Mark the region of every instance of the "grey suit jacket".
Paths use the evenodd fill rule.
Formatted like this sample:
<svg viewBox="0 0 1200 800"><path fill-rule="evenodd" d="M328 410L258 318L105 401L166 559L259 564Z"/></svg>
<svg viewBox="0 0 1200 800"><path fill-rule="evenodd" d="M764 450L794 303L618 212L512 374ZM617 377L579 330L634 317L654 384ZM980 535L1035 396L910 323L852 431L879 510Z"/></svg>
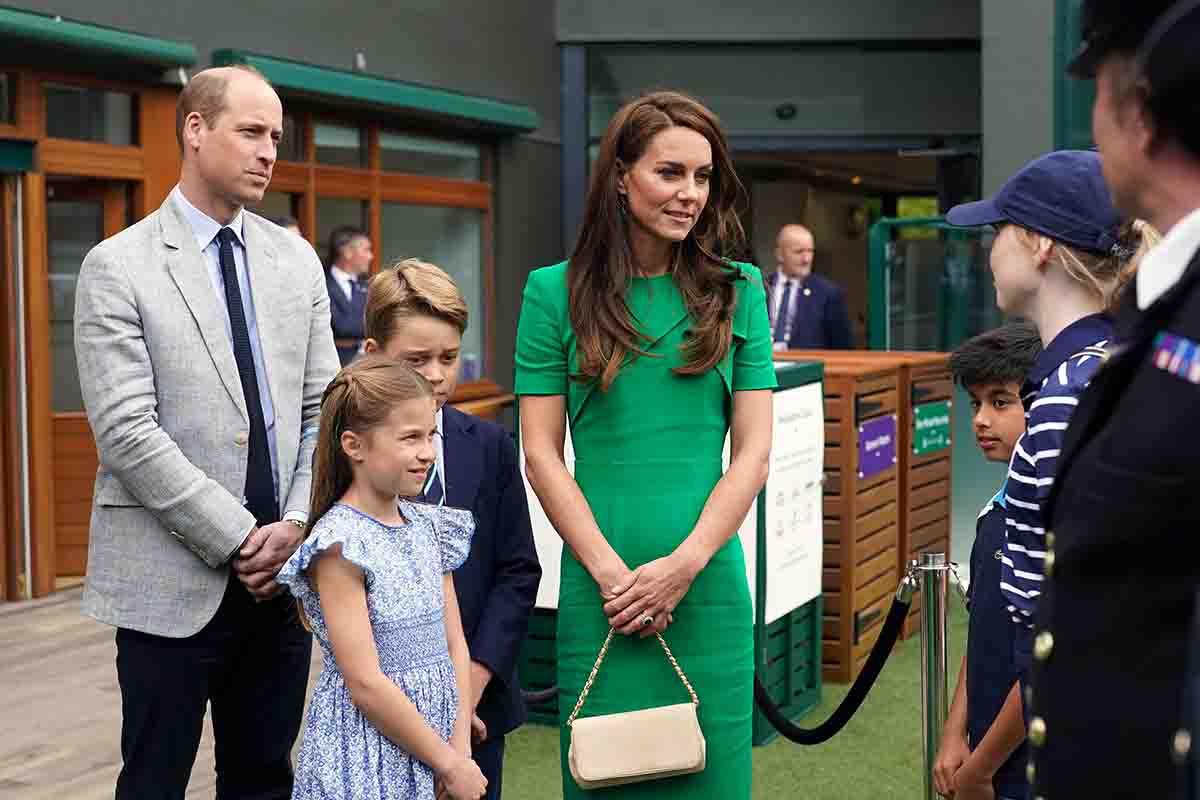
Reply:
<svg viewBox="0 0 1200 800"><path fill-rule="evenodd" d="M189 224L170 196L156 212L92 249L82 264L76 293L75 346L82 393L100 456L90 523L88 572L83 601L84 613L109 624L169 637L184 637L198 632L216 613L228 580L230 559L256 521L242 502L247 466L249 420L222 304ZM306 518L321 396L338 369L323 269L311 246L299 237L247 211L242 228L261 345L274 408L281 514Z"/></svg>

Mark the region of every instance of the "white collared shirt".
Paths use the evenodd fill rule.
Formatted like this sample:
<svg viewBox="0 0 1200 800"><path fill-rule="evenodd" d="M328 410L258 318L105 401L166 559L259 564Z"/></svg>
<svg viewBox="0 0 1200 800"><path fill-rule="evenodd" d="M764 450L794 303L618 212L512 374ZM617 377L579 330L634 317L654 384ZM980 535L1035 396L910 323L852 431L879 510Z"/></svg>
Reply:
<svg viewBox="0 0 1200 800"><path fill-rule="evenodd" d="M194 234L197 244L206 263L225 325L225 330L232 347L233 337L219 259L219 243L216 237L222 227L229 227L235 233L234 258L243 308L249 337L266 430L276 495L278 496L279 478L277 448L275 434L275 413L257 323L257 318L250 283L243 230L244 211L240 209L228 225L223 226L190 203L177 185L171 192Z"/></svg>
<svg viewBox="0 0 1200 800"><path fill-rule="evenodd" d="M344 293L346 299L353 300L353 284L356 278L335 265L330 267L330 273Z"/></svg>
<svg viewBox="0 0 1200 800"><path fill-rule="evenodd" d="M792 298L793 305L796 293L800 290L802 282L799 278L786 277L783 273L779 273L779 277L776 281L772 300L773 318L778 321L782 310L781 306L786 288L789 284L792 285Z"/></svg>
<svg viewBox="0 0 1200 800"><path fill-rule="evenodd" d="M1147 253L1138 267L1136 275L1136 290L1137 302L1140 309L1147 308L1174 286L1182 276L1194 255L1200 247L1200 209L1196 209L1180 220L1164 237L1161 242Z"/></svg>

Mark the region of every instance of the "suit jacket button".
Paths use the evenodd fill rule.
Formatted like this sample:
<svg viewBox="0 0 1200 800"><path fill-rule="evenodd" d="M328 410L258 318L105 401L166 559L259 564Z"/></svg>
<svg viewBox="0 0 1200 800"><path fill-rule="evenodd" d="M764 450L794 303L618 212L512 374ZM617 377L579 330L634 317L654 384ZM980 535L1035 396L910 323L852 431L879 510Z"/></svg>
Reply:
<svg viewBox="0 0 1200 800"><path fill-rule="evenodd" d="M234 438L235 443L239 446L245 446L248 442L248 434L245 432L238 432Z"/></svg>
<svg viewBox="0 0 1200 800"><path fill-rule="evenodd" d="M1044 577L1052 577L1055 560L1055 554L1053 550L1049 550L1045 553L1044 566Z"/></svg>
<svg viewBox="0 0 1200 800"><path fill-rule="evenodd" d="M1034 763L1031 759L1026 766L1026 774L1027 782L1032 786L1036 781L1036 768Z"/></svg>
<svg viewBox="0 0 1200 800"><path fill-rule="evenodd" d="M1037 747L1041 747L1045 741L1047 733L1047 726L1045 720L1040 717L1033 717L1029 727L1028 736L1030 743Z"/></svg>
<svg viewBox="0 0 1200 800"><path fill-rule="evenodd" d="M1049 548L1053 548L1055 545L1055 534L1051 531L1047 531L1045 539L1046 547Z"/></svg>
<svg viewBox="0 0 1200 800"><path fill-rule="evenodd" d="M1051 632L1047 631L1043 631L1037 635L1034 644L1033 656L1039 661L1045 661L1051 655L1054 645L1054 638Z"/></svg>

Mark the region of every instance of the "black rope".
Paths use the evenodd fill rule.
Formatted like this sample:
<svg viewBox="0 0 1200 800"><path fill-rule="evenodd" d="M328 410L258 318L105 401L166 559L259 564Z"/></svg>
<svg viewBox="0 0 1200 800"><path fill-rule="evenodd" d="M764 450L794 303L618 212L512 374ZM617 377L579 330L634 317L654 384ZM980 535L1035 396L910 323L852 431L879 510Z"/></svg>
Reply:
<svg viewBox="0 0 1200 800"><path fill-rule="evenodd" d="M814 729L801 728L787 718L770 696L767 689L756 674L754 685L755 700L759 709L771 724L785 737L794 742L804 745L815 745L823 743L839 732L855 713L876 681L900 634L904 620L911 605L911 595L898 592L894 600L877 639L862 670L846 696L829 718Z"/></svg>
<svg viewBox="0 0 1200 800"><path fill-rule="evenodd" d="M546 689L535 691L530 691L522 690L522 697L526 706L533 706L548 702L556 697L558 693L558 687L556 685Z"/></svg>

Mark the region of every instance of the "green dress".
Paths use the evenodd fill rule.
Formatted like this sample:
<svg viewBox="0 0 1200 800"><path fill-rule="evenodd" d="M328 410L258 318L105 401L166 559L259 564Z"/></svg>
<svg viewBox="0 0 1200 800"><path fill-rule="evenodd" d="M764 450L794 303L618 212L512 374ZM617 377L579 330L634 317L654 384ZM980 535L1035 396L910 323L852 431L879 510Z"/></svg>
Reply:
<svg viewBox="0 0 1200 800"><path fill-rule="evenodd" d="M723 470L722 451L729 425L733 392L776 387L765 293L758 269L739 262L731 353L714 369L700 376L678 376L670 369L683 363L681 348L689 318L681 295L670 275L633 280L626 301L653 357L629 359L607 392L567 377L576 373L576 343L569 316L566 262L532 272L525 290L516 346L516 393L524 395L565 395L575 459L575 477L604 536L631 569L671 553L690 533ZM566 765L570 732L563 724L560 737L564 797L749 799L750 795L754 658L751 602L740 540L734 535L708 563L680 604L664 636L700 698L699 720L707 742L707 769L695 775L588 792L578 789ZM569 551L563 548L556 640L561 724L569 715L609 629L595 582ZM654 638L616 636L581 715L599 715L687 701L688 696Z"/></svg>

